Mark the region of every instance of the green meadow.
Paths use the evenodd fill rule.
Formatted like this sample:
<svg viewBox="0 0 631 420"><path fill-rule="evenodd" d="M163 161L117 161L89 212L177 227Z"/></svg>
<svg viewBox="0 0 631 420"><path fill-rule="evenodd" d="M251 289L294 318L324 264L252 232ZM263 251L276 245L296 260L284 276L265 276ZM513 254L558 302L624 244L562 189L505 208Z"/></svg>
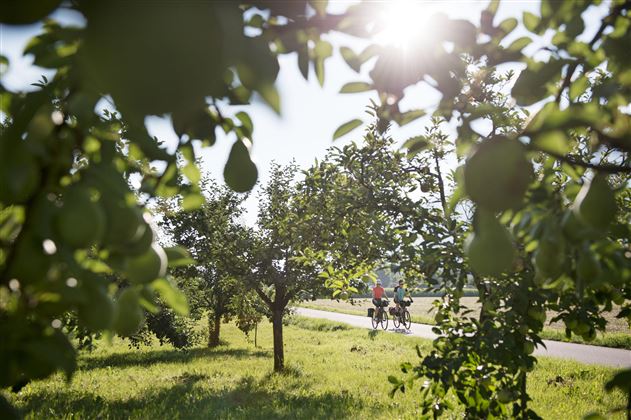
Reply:
<svg viewBox="0 0 631 420"><path fill-rule="evenodd" d="M264 419L329 418L418 418L418 388L390 399L388 376L399 374L398 365L404 361L417 362L415 345L428 352L431 342L398 334L369 331L321 320L293 317L285 328L287 368L285 374L272 373L272 333L270 324L264 323L258 328L257 347L232 324L222 325L222 344L216 348L197 347L187 350L178 350L156 343L136 349L130 348L127 341L116 339L110 344L102 341L94 352L80 354L78 370L70 382L61 375L29 384L17 394L8 395L25 417L30 419L53 418L174 418ZM533 399L532 407L546 419L580 418L587 413L597 412L614 419L624 417L614 409L626 404L622 393L606 393L602 386L614 369L584 365L573 362L542 358L529 377L528 390Z"/></svg>

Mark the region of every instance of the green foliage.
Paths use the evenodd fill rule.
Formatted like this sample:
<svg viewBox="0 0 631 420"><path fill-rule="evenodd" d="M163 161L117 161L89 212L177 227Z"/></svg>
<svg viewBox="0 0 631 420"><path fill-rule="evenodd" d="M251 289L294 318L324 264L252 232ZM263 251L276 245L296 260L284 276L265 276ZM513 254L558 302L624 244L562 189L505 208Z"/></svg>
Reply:
<svg viewBox="0 0 631 420"><path fill-rule="evenodd" d="M252 139L254 126L244 110L233 116L223 113L230 104L248 104L255 92L276 112L280 111L279 95L274 86L279 69L277 54L298 51L307 65L312 61L322 84L325 59L331 55L331 45L319 39L322 30L309 19L296 26L292 22L313 6L317 11L314 21L323 14L326 3L303 1L282 4L273 2L164 4L149 8L144 5L104 4L82 1L62 4L83 16L78 27L46 19L40 32L24 49L35 65L55 71L51 80L43 76L32 92L13 92L0 85L3 122L0 143L0 294L0 323L7 345L0 348L1 371L0 382L3 386L43 376L61 367L71 374L74 351L57 325L69 312L76 313L80 324L96 333L113 327L126 334L134 333L144 316L139 307L155 308L155 291L180 314L188 311L175 290L162 280L167 266L192 262L182 253L166 253L156 242L147 214L137 198L181 196L183 209L194 210L203 204L194 144L213 145L217 127L238 138L226 163L225 181L239 192L252 188L258 176L246 146ZM43 19L62 5L59 1L28 2L6 4L0 20L4 24L28 24ZM175 151L167 149L148 133L143 121L147 115L169 115L180 140ZM23 352L43 339L58 349L59 359ZM116 300L114 279L133 283ZM100 111L96 106L105 98L117 111ZM245 36L250 29L264 30L265 34ZM131 188L130 180L140 181L140 189ZM2 56L3 67L11 64ZM254 15L245 23L244 14Z"/></svg>
<svg viewBox="0 0 631 420"><path fill-rule="evenodd" d="M208 342L211 347L219 344L221 320L225 322L236 316L241 321L246 333L257 318L246 315L253 312L252 302L246 304L247 293L244 282L244 278L248 270L246 256L250 240L250 231L237 221L243 212L242 203L245 198L224 187L220 187L210 180L203 178L200 185L205 197L204 202L200 208L188 212L184 207L183 201L164 200L157 206L161 216L160 227L169 234L169 239L177 244L179 250L184 250L195 258L196 263L172 269L175 280L186 296L186 300L164 299L174 308L185 304L188 299L193 318L197 319L206 314L210 319ZM175 288L171 287L167 291L175 292ZM164 280L164 285L169 286L168 282Z"/></svg>
<svg viewBox="0 0 631 420"><path fill-rule="evenodd" d="M629 114L619 111L629 103L629 60L622 47L629 34L629 2L611 2L596 32L585 42L576 39L586 30L582 15L591 3L542 1L540 14L525 13L522 22L532 36L519 38L507 46L503 41L520 23L514 18L494 22L499 2L492 2L482 14L478 28L438 15L433 18L452 31L434 31L432 41L412 47L403 66L403 54L394 47L377 48L377 59L366 83L376 89L381 102L374 109L379 118L398 122L399 104L405 98L405 88L421 83L430 85L443 96L437 108L424 110L457 122L458 137L455 143L458 160L465 165L454 174L457 184L447 210L459 209L473 218L473 231L468 242L464 275L471 278L479 291L482 310L479 319L467 317L468 310L459 304L463 285L442 280L437 284L447 292L438 304L437 332L442 335L434 344L434 350L410 371L425 381L423 403L426 414L441 415L452 406L443 397L453 390L467 414L473 417L505 416L536 417L529 407L526 380L535 360L528 354L539 340L546 309L558 311L554 321L564 321L567 335L576 334L589 341L607 326L602 314L616 303L622 304L618 317L629 319L630 274L628 229L617 226L629 226ZM527 58L521 51L547 31L552 31L551 42L543 45L549 53ZM415 136L405 146L413 153L427 153L429 142L426 136ZM498 76L496 66L517 61L527 66L515 79L513 72ZM370 7L367 3L349 9L348 14L359 21ZM438 260L442 265L462 254L445 249ZM491 129L480 134L473 123L481 117ZM518 106L539 104L527 123L528 111ZM345 59L355 69L354 56L347 52ZM430 47L433 60L426 59Z"/></svg>

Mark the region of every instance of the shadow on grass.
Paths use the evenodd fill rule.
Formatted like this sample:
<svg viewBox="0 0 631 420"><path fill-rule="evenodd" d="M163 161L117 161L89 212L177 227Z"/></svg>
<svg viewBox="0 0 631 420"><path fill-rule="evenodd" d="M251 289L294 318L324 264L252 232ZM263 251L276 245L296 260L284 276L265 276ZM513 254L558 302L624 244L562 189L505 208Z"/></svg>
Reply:
<svg viewBox="0 0 631 420"><path fill-rule="evenodd" d="M246 376L236 383L212 384L220 388L214 392L203 386L204 381L213 380L204 375L185 375L172 379L172 385L155 390L150 389L140 396L123 400L110 401L94 394L81 393L64 389L44 389L34 394L27 395L21 407L22 414L37 418L43 415L55 417L64 417L71 415L81 418L175 418L288 419L304 418L313 419L349 418L361 403L357 401L347 392L338 393L328 392L316 395L305 391L305 387L295 387L290 384L272 385L267 377L258 380L250 376Z"/></svg>
<svg viewBox="0 0 631 420"><path fill-rule="evenodd" d="M149 366L161 363L178 363L189 362L196 359L205 358L211 359L217 357L227 356L239 359L248 358L256 358L271 357L271 351L265 350L254 350L235 348L218 347L216 348L198 348L183 350L164 350L142 351L132 351L114 354L105 357L91 356L86 356L81 358L79 364L79 369L85 371L109 367L115 367L120 368L136 366Z"/></svg>

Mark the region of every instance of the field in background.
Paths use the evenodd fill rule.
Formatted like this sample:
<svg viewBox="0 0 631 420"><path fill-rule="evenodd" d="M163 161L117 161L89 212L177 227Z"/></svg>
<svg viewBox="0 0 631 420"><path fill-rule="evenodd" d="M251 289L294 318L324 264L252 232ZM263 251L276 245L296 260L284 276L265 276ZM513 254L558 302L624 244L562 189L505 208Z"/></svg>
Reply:
<svg viewBox="0 0 631 420"><path fill-rule="evenodd" d="M320 320L295 317L285 329L287 374L272 374L271 327L267 322L260 326L258 339L260 347L256 348L231 324L223 326L223 345L215 349L197 348L181 351L155 344L134 351L122 340L115 340L112 347L104 343L92 354L82 354L79 359L80 369L68 385L61 375L27 385L19 394L9 396L28 418L229 418L233 419L358 418L418 418L417 405L418 389L389 399L387 375L398 374L398 365L403 361L418 362L414 346L419 343L422 351L429 351L429 341L396 334L368 331ZM573 362L543 358L529 377L528 386L533 408L546 419L580 418L586 413L594 411L605 413L625 403L622 393L604 393L603 384L614 371L608 368L583 365ZM609 418L623 418L617 413Z"/></svg>
<svg viewBox="0 0 631 420"><path fill-rule="evenodd" d="M601 345L611 347L631 349L631 330L626 321L615 317L618 308L614 308L614 311L607 314L608 323L607 332L603 334L599 332L597 338L587 344ZM367 316L367 309L372 307L371 299L360 298L354 300L354 305L347 301L339 301L328 299L321 299L303 302L298 306L314 309L318 309L357 315ZM432 302L437 298L431 297L415 297L413 303L409 308L413 322L429 324L435 324L433 316L434 312L429 313L433 308ZM556 314L550 310L547 314L547 324L542 334L543 338L566 341L563 323L548 323ZM477 297L462 297L461 303L474 311L470 316L478 316L480 305ZM586 343L581 338L573 335L571 342Z"/></svg>

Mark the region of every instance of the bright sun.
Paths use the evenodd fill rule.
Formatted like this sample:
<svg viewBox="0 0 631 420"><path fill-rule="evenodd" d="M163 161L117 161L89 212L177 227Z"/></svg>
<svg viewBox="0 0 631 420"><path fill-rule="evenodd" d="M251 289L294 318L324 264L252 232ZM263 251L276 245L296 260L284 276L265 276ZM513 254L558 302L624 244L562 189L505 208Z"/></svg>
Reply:
<svg viewBox="0 0 631 420"><path fill-rule="evenodd" d="M432 15L436 10L437 3L433 2L416 0L391 0L384 4L383 9L380 15L381 20L380 25L383 29L379 31L375 37L376 41L384 45L390 45L402 48L408 48L421 42L429 33L430 22L428 22L428 17Z"/></svg>

